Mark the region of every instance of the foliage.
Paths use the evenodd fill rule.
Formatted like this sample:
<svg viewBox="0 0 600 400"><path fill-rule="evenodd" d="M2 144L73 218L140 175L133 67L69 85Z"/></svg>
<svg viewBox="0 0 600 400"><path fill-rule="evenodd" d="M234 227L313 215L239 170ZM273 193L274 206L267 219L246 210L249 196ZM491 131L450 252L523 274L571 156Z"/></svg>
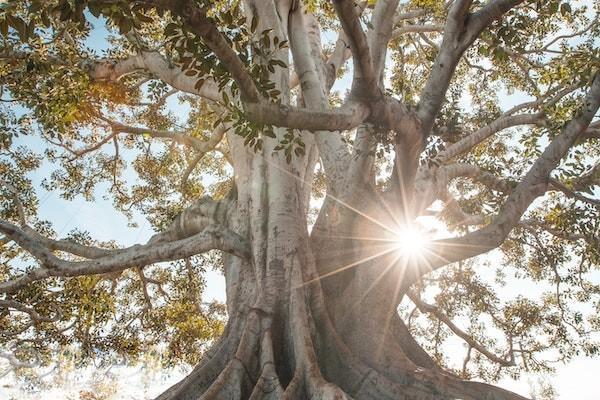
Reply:
<svg viewBox="0 0 600 400"><path fill-rule="evenodd" d="M52 223L37 218L39 201L34 174L44 173L43 187L69 201L81 196L92 202L99 194L112 200L115 208L133 220L138 211L160 232L193 201L205 195L224 199L232 186L232 171L226 139L205 154L190 146L154 132L178 132L207 143L216 127L226 125L257 153L269 142L274 152L282 152L287 162L306 156L306 132L276 128L249 120L243 109L237 84L226 67L182 19L162 10L150 10L135 2L117 1L7 1L0 4L1 61L0 150L0 219L18 223L20 217L13 197L16 190L28 221L42 235L57 238ZM462 376L496 380L506 374L517 378L522 371L547 372L556 362L598 353L600 286L595 281L600 263L600 218L598 205L584 201L598 199L598 141L580 141L552 175L578 197L555 191L531 207L524 218L538 223L518 227L503 245L492 275L471 263L450 266L418 283L415 292L432 301L447 317L459 319L478 342L498 352L518 348L517 366L495 365L479 353L465 369L444 356L443 346L452 333L438 318L404 305L413 332L438 361ZM454 143L504 115L511 95L545 99L570 86L574 89L543 109L549 124L511 128L492 137L458 159L508 182L519 181L551 138L555 137L579 105L585 88L600 66L598 7L591 9L581 1L528 1L491 25L464 55L421 160L425 165ZM33 322L26 314L1 310L0 347L16 349L18 358L48 366L63 349L76 348L76 365L97 361L108 363L120 356L133 363L159 348L163 364L196 363L208 345L223 332L226 316L225 305L202 303L205 270L220 267L220 255L210 253L175 262L160 264L107 276L87 276L39 281L5 298L29 305L45 318ZM209 20L216 24L248 71L263 100L280 105L285 95L271 78L276 74L289 73L288 41L246 17L239 1L195 1L200 6L210 6ZM414 107L431 71L440 32L400 34L390 42L389 95ZM136 71L117 80L91 78L90 69L105 60L124 61L134 52L156 52L195 81L194 89L199 92L211 78L218 86L220 114L212 103L181 93L155 75ZM489 219L499 211L507 194L470 179L459 179L447 188L465 213ZM12 242L1 242L0 281L8 280L37 265L35 260ZM414 24L442 25L448 14L441 1L414 0L402 5L404 11L427 10ZM313 11L329 37L340 27L329 2L309 1L306 9ZM383 173L390 169L390 140L381 140L373 146L379 150L375 170ZM539 292L503 297L514 278L538 285ZM81 244L118 248L118 243L97 243L84 231L73 231L67 238ZM98 52L93 25L107 25L109 50ZM441 215L451 233L469 231L451 214ZM327 183L324 173L316 173L313 197L323 197ZM113 123L143 127L146 133L138 134L123 130ZM566 30L579 33L547 44ZM368 2L363 18L367 21L376 2ZM95 393L82 393L81 398L95 399Z"/></svg>

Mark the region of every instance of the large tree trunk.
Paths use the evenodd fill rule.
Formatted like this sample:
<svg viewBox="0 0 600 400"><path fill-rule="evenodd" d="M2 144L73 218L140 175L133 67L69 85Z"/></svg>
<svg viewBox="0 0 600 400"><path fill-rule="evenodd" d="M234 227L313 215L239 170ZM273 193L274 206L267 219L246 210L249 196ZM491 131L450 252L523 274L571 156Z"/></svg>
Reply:
<svg viewBox="0 0 600 400"><path fill-rule="evenodd" d="M263 148L257 153L243 146L243 139L230 133L228 139L234 164L237 197L230 208L226 222L234 230L251 239L252 257L250 261L227 255L224 259L229 319L225 332L190 375L161 395L158 399L396 399L515 399L520 397L487 385L468 383L442 372L414 340L395 310L407 289L402 281L406 269L389 242L363 239L389 237L390 232L379 221L391 221L401 215L402 203L390 207L369 183L370 159L365 151L363 159L349 166L344 155L330 153L340 136L326 132L302 132L307 154L287 162L283 153L274 151L277 140L265 140ZM289 38L297 72L301 71L302 102L306 108L327 107L328 78L321 64L311 65L302 62L320 57L319 33L304 12L289 12L292 2L248 1L248 20L259 14L258 32L270 28L274 36ZM314 228L309 232L307 213L318 150L329 179L327 198ZM289 78L285 70L274 72L270 79L278 85L284 105L290 102ZM302 81L311 72L322 85L307 85ZM283 49L276 56L288 64L290 55ZM342 184L344 175L353 185L351 190ZM281 139L286 129L276 129L277 137Z"/></svg>
<svg viewBox="0 0 600 400"><path fill-rule="evenodd" d="M465 382L441 371L411 337L395 310L406 288L402 284L403 265L393 251L369 260L372 256L389 249L389 244L364 244L365 240L353 240L346 237L386 237L385 229L354 212L332 212L337 222L320 220L310 236L306 224L306 191L310 189L299 170L308 171L307 164L315 161L307 157L288 165L266 149L262 157L248 154L246 174L238 175L238 199L229 219L247 228L252 241L255 262L245 262L234 256L225 257L229 320L225 333L190 375L161 395L159 399L429 399L515 399L520 397L487 385ZM362 202L374 220L386 220L384 215L374 213L377 198ZM328 275L341 268L341 272Z"/></svg>

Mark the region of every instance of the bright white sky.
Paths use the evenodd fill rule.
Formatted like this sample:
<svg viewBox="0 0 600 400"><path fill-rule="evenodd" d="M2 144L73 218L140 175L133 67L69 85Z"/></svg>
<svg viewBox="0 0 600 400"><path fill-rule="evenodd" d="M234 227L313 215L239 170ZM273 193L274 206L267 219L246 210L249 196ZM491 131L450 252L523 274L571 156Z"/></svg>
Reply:
<svg viewBox="0 0 600 400"><path fill-rule="evenodd" d="M129 228L127 218L115 211L110 201L102 198L102 187L97 191L98 195L94 202L87 202L79 196L72 202L63 201L56 193L44 191L39 184L41 180L49 175L50 169L43 169L30 177L37 184L40 201L39 216L52 222L60 238L75 228L88 230L92 236L99 240L115 240L125 246L146 242L154 233L143 216L136 215L137 228ZM35 399L62 398L77 399L81 390L100 391L110 382L115 386L115 399L141 400L153 398L163 390L183 377L188 369L175 369L167 375L150 373L140 366L134 367L114 366L107 372L89 368L83 372L59 367L62 385L49 390L25 393L15 383L11 374L0 380L0 399ZM544 377L545 381L552 383L559 395L559 399L600 400L600 392L595 381L600 370L600 361L581 358L577 358L566 365L559 365L555 375ZM224 280L220 273L209 270L205 294L207 302L214 299L225 302L225 289ZM501 386L526 396L530 395L530 386L538 382L539 376L524 376L519 382L504 378L500 383ZM95 27L89 40L89 46L100 52L108 47L106 40L107 32L102 23L97 20L93 22ZM501 96L504 108L525 101L524 97L518 94ZM41 149L44 144L34 138L22 136L17 140L31 148ZM334 87L344 93L350 82L345 78ZM463 345L459 341L454 346L458 355L464 353ZM47 380L52 380L54 375L48 375ZM177 107L176 101L171 101L172 106Z"/></svg>

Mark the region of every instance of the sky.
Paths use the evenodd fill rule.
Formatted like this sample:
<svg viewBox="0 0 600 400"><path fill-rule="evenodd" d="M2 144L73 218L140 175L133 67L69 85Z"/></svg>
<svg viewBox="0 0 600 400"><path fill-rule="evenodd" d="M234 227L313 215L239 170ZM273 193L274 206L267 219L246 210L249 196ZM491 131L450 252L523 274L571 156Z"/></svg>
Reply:
<svg viewBox="0 0 600 400"><path fill-rule="evenodd" d="M111 200L103 199L101 189L93 202L87 202L81 196L70 202L61 199L55 192L43 190L40 183L49 173L48 168L42 168L30 176L36 184L40 201L39 208L39 218L52 221L59 237L76 228L87 230L97 240L113 240L125 246L146 242L154 233L149 224L142 215L136 214L134 219L138 227L128 227L128 219L114 210ZM119 394L115 399L123 399L140 400L153 398L163 390L183 377L189 370L185 368L178 368L167 374L153 374L139 367L114 366L108 372L95 370L91 368L81 371L65 369L59 373L63 374L63 385L42 392L25 393L19 392L17 387L13 386L9 375L0 380L0 399L16 399L77 398L78 393L83 390L106 390L101 386L114 378ZM544 378L556 388L559 399L600 400L600 391L595 383L600 367L600 360L594 359L576 358L567 364L558 366L556 373ZM215 300L225 301L225 284L222 275L215 271L208 271L206 278L205 301ZM102 22L92 18L93 30L88 40L88 45L100 53L109 47L106 41L107 32ZM499 382L501 386L526 396L530 396L530 386L538 381L538 377L525 375L518 381L504 379ZM502 94L501 99L504 108L527 100L521 95L517 93L512 95ZM32 148L39 148L44 145L35 138L21 136L18 140ZM348 88L350 73L345 78L336 83L335 89L343 92ZM464 353L464 345L458 342L449 346L456 346L451 351ZM512 287L513 290L526 290L526 287ZM171 107L178 107L174 101Z"/></svg>

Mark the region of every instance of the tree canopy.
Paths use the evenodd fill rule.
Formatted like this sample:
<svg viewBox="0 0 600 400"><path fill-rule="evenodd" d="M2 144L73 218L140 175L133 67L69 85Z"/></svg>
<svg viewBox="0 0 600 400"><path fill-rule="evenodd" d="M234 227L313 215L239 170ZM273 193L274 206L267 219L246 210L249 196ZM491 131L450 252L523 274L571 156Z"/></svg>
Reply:
<svg viewBox="0 0 600 400"><path fill-rule="evenodd" d="M206 269L227 267L224 257L259 260L258 233L225 223L243 185L251 187L256 178L241 179L248 157L276 157L294 178L310 180L303 228L308 232L333 232L347 213L373 219L386 230L388 224L365 211L357 185L365 185L386 204L402 203L398 226L410 223L427 236L427 243L403 274L402 297L397 305L400 318L437 367L457 377L494 382L504 376L518 378L523 371L547 373L557 364L579 355L598 355L600 322L600 123L597 112L600 101L600 6L590 1L540 0L274 1L271 15L257 1L96 0L8 1L0 2L0 233L0 361L17 376L35 380L30 367L50 365L69 356L84 365L92 360L142 362L148 354L159 354L163 365L196 364L225 329L232 304L202 303ZM70 201L81 196L91 202L101 195L133 222L141 214L158 234L147 243L125 248L117 242L99 242L83 227L59 238L55 224L38 217L42 188ZM465 345L463 354L448 354L446 345L457 339ZM103 51L93 35L102 25L107 32ZM316 281L336 272L319 272Z"/></svg>

